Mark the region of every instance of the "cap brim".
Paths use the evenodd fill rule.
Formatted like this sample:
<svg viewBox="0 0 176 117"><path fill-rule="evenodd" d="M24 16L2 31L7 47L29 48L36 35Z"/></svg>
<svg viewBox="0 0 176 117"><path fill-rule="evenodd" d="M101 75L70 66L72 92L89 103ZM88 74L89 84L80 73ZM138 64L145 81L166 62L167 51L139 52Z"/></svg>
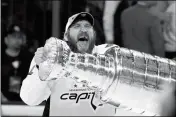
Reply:
<svg viewBox="0 0 176 117"><path fill-rule="evenodd" d="M94 25L94 19L92 15L86 12L82 12L78 14L74 21L81 20L81 19L89 21L92 26Z"/></svg>

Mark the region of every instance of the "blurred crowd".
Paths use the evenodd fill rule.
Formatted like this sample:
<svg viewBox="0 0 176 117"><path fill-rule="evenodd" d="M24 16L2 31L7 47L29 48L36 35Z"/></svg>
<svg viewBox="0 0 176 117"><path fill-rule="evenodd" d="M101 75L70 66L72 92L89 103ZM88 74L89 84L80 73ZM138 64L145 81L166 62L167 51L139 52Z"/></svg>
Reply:
<svg viewBox="0 0 176 117"><path fill-rule="evenodd" d="M128 48L158 56L167 58L172 59L176 56L176 15L176 1L139 1L135 0L131 1L124 0L114 1L96 1L80 0L76 5L72 0L68 0L62 3L61 8L61 14L62 18L60 27L64 28L68 18L72 15L79 12L85 11L90 13L94 16L95 20L95 24L94 26L96 33L97 38L96 43L97 45L105 43L116 44L122 47ZM47 14L45 14L46 21L45 36L40 36L45 34L42 33L43 27L43 20L41 20L43 16L41 13L34 16L32 13L28 14L27 21L34 21L34 26L26 25L25 28L15 21L10 24L4 21L1 22L2 27L1 34L2 45L1 46L2 55L1 70L1 87L1 96L2 94L1 102L16 101L21 101L19 95L21 84L24 79L28 73L30 63L35 52L38 47L42 46L47 38L51 36L51 20L52 16L51 10L46 10ZM62 34L65 31L61 30ZM35 7L32 5L28 7ZM34 9L33 12L37 12ZM1 12L7 12L6 10Z"/></svg>

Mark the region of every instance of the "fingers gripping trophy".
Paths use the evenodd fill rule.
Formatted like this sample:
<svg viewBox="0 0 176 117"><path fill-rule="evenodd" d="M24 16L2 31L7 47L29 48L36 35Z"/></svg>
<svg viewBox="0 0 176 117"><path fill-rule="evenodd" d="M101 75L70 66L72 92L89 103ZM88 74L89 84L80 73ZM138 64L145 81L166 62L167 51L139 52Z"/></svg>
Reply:
<svg viewBox="0 0 176 117"><path fill-rule="evenodd" d="M71 78L78 82L83 84L90 88L95 90L97 95L99 95L104 103L110 104L116 106L123 105L126 109L130 111L134 111L144 115L158 115L160 106L159 97L165 93L165 85L168 84L167 86L171 86L175 85L176 75L176 62L165 58L161 58L157 56L154 56L140 52L124 48L120 48L119 46L115 45L110 49L103 55L99 54L84 54L76 53L72 52L66 42L63 41L53 37L46 41L44 48L46 55L46 60L39 64L39 76L41 80L50 80L62 78Z"/></svg>
<svg viewBox="0 0 176 117"><path fill-rule="evenodd" d="M48 77L54 68L55 67L58 65L60 65L56 68L63 68L64 62L63 60L66 58L67 53L63 53L69 51L70 52L68 45L66 44L67 43L56 38L50 38L50 39L46 41L46 43L44 47L44 52L46 55L46 61L43 61L42 64L39 65L40 70L39 71L39 76L41 80L47 80ZM60 63L58 64L55 63Z"/></svg>

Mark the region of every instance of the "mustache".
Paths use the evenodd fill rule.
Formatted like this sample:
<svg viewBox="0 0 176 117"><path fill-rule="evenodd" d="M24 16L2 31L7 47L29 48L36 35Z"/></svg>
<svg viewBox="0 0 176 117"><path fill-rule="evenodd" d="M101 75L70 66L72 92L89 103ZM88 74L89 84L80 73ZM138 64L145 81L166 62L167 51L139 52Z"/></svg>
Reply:
<svg viewBox="0 0 176 117"><path fill-rule="evenodd" d="M83 38L88 39L89 39L89 36L87 32L82 32L78 34L77 39Z"/></svg>

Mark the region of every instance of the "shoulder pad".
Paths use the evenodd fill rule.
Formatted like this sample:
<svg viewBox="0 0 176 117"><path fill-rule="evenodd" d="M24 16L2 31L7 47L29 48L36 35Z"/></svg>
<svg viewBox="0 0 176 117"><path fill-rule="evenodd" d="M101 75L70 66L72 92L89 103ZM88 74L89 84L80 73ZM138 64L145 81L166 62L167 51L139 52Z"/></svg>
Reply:
<svg viewBox="0 0 176 117"><path fill-rule="evenodd" d="M112 44L104 44L96 46L96 51L95 52L99 54L105 54L107 50L108 50L114 47L118 47L118 45Z"/></svg>

